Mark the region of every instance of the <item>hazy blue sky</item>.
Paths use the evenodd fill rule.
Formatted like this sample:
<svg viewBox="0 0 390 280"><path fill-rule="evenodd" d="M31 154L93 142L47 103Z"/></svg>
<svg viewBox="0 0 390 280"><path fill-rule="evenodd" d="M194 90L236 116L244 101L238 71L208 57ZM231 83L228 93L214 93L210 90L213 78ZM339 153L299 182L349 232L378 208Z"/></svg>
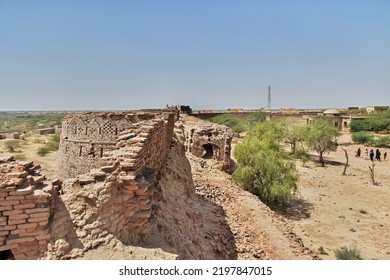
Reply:
<svg viewBox="0 0 390 280"><path fill-rule="evenodd" d="M115 110L164 107L168 104L186 104L196 108L258 108L267 106L268 85L272 86L272 107L320 108L377 105L390 105L390 0L296 0L192 0L92 0L24 0L0 0L0 110Z"/></svg>

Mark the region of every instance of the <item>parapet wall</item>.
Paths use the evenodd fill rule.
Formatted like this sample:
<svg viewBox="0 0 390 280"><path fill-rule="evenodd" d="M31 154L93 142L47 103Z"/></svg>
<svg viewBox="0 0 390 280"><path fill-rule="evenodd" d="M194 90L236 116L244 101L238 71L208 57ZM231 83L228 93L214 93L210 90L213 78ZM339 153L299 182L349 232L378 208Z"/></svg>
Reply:
<svg viewBox="0 0 390 280"><path fill-rule="evenodd" d="M100 160L110 154L110 152L118 148L117 144L124 140L133 139L124 144L133 147L128 151L134 155L133 159L137 159L137 164L140 164L141 168L146 165L155 164L154 158L163 157L166 152L167 143L171 141L173 128L175 119L175 113L168 110L155 110L151 111L134 111L113 113L111 112L70 114L64 119L59 152L59 159L61 168L59 174L62 179L74 177L81 174L88 173L90 169L97 168L101 165ZM142 148L148 150L154 149L157 154L152 153L142 158L136 157ZM145 151L140 154L145 155ZM157 150L153 148L162 148Z"/></svg>
<svg viewBox="0 0 390 280"><path fill-rule="evenodd" d="M17 162L10 158L5 159L0 159L0 252L7 252L8 256L18 260L31 259L37 259L47 248L48 241L51 237L49 230L49 222L52 215L52 208L56 194L53 190L53 183L45 180L47 179L39 173L39 167L30 162Z"/></svg>

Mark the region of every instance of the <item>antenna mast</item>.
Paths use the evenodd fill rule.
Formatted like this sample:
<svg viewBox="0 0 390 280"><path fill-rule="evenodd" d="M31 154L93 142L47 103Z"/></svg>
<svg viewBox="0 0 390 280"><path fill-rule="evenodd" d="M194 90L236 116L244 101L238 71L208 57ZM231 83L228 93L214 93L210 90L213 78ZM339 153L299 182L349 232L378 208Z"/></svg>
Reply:
<svg viewBox="0 0 390 280"><path fill-rule="evenodd" d="M271 108L271 86L268 86L268 103L267 108L270 112Z"/></svg>

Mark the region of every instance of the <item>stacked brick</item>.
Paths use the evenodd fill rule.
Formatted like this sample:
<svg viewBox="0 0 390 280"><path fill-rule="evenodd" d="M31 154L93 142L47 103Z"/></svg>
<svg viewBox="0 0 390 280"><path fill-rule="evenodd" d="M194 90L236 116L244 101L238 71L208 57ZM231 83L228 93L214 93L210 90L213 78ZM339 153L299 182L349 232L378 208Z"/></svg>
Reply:
<svg viewBox="0 0 390 280"><path fill-rule="evenodd" d="M117 142L122 140L130 134L131 142L135 154L137 154L141 148L138 144L142 143L145 139L149 138L148 134L156 135L152 132L156 129L166 129L157 133L164 143L164 148L166 142L171 141L172 137L173 124L176 116L175 112L167 110L151 110L149 111L133 111L113 113L109 112L93 113L86 113L70 114L64 119L59 152L61 170L59 175L62 179L75 177L81 174L88 173L90 169L99 167L99 159L104 157L109 153L117 148ZM149 164L153 159L148 158ZM161 143L154 141L152 143Z"/></svg>
<svg viewBox="0 0 390 280"><path fill-rule="evenodd" d="M10 250L16 259L38 259L46 249L50 235L48 223L51 215L51 209L55 196L53 183L48 181L39 172L40 166L35 165L31 162L19 162L15 161L11 158L0 159L0 252Z"/></svg>
<svg viewBox="0 0 390 280"><path fill-rule="evenodd" d="M51 226L53 241L50 245L50 251L65 258L89 249L103 242L109 242L110 236L114 236L126 244L137 242L151 233L151 222L153 204L157 201L154 192L158 182L158 175L166 159L171 147L176 113L169 111L153 111L114 113L92 113L69 115L64 122L64 132L61 138L59 154L60 158L60 165L65 179L62 188L63 194L56 205L55 212ZM91 156L71 154L79 149L74 145L91 145L91 141L99 146L103 141L111 141L111 147L102 154ZM109 134L100 137L98 133L93 135L90 125L84 129L76 128L83 124L98 124L107 123L108 119L112 125ZM63 242L69 245L64 246Z"/></svg>

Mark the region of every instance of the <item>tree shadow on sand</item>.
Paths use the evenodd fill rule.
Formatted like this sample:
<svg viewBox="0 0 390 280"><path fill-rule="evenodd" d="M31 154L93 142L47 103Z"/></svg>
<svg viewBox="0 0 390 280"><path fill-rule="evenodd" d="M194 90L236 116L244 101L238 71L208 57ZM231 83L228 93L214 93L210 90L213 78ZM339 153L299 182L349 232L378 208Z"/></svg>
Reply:
<svg viewBox="0 0 390 280"><path fill-rule="evenodd" d="M287 203L270 205L270 208L277 213L289 219L298 221L301 220L310 218L311 214L310 213L313 208L313 205L306 200L302 199L303 198L294 197Z"/></svg>

